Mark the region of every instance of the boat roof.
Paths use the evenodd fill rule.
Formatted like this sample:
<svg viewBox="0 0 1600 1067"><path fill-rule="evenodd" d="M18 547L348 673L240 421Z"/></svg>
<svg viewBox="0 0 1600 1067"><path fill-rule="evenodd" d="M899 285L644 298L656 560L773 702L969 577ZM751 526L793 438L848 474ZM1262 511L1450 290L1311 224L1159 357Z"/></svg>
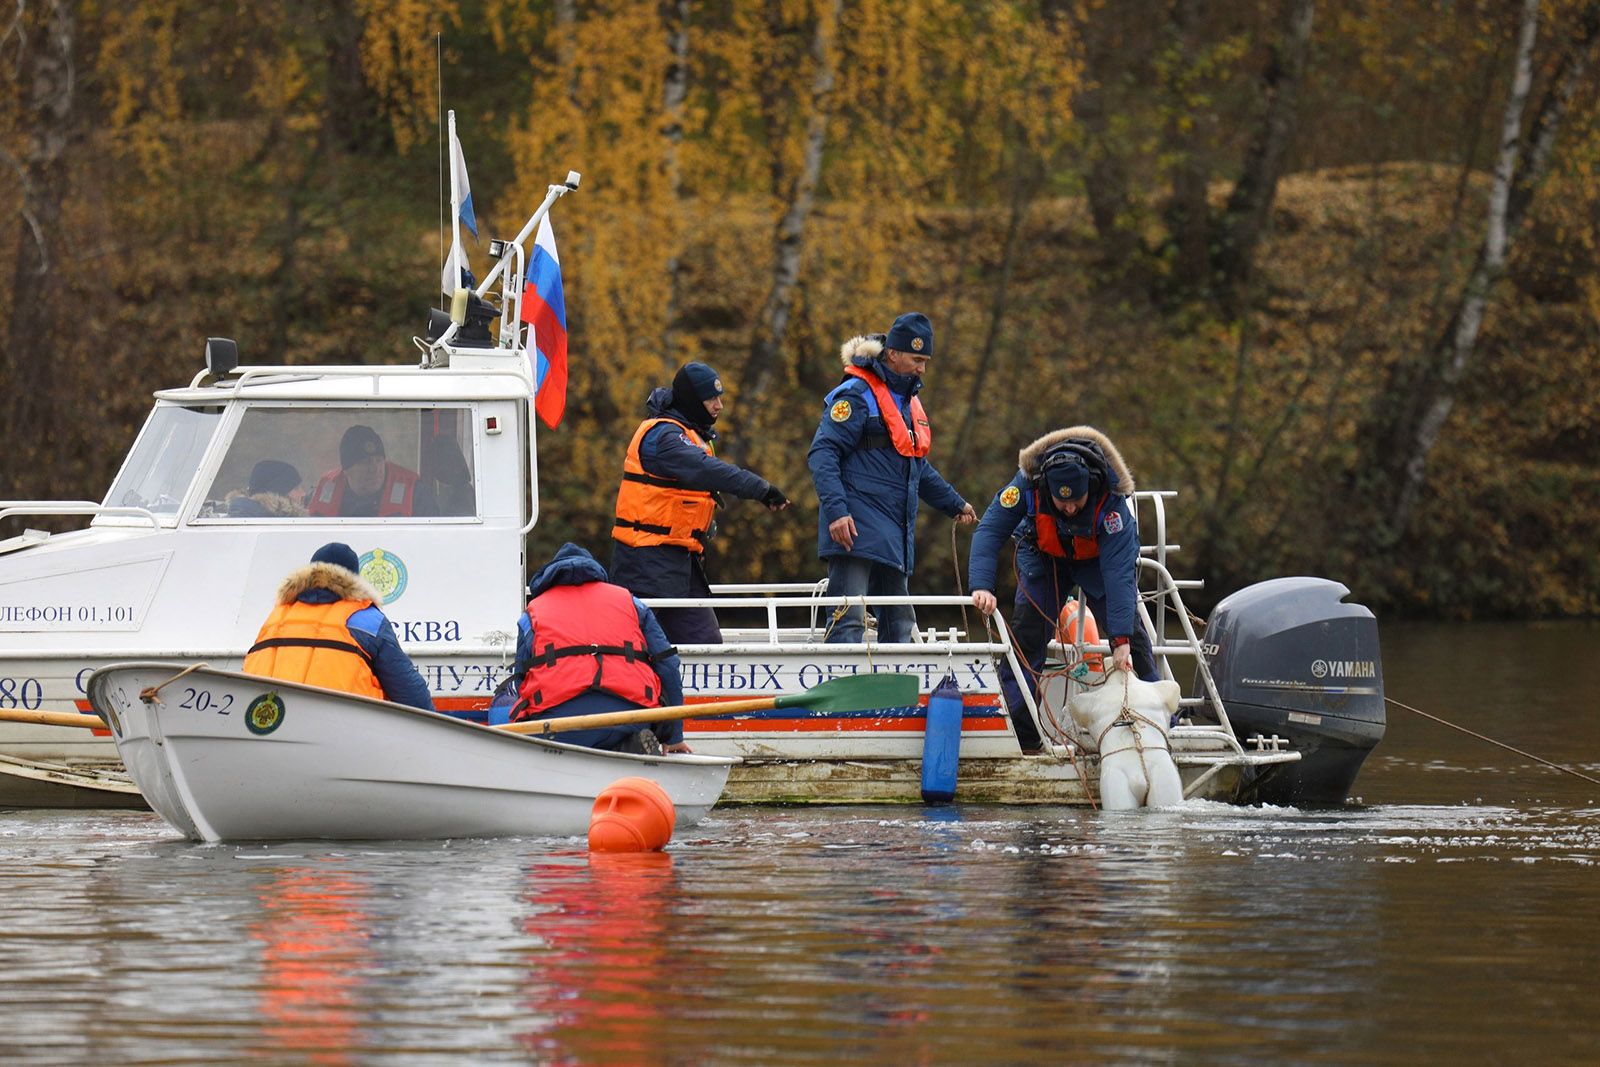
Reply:
<svg viewBox="0 0 1600 1067"><path fill-rule="evenodd" d="M155 398L186 405L223 403L234 400L435 400L532 399L535 390L525 355L487 350L465 358L458 356L449 367L400 366L241 366L219 381L200 374L188 386L158 390Z"/></svg>

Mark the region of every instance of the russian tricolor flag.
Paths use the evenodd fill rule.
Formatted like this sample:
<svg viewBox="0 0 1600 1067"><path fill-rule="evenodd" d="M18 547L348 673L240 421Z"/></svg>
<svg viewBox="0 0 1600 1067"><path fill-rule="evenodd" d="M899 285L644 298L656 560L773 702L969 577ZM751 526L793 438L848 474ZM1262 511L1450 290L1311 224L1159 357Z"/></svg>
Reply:
<svg viewBox="0 0 1600 1067"><path fill-rule="evenodd" d="M553 430L564 415L567 381L567 330L560 264L553 232L547 216L541 220L527 268L521 303L520 320L532 325L535 354L534 373L536 388L535 408L540 418Z"/></svg>

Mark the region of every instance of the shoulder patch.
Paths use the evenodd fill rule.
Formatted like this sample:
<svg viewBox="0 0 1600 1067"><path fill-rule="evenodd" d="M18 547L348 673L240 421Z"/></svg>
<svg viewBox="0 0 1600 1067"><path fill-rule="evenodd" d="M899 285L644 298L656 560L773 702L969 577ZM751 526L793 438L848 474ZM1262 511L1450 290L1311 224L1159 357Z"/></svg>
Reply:
<svg viewBox="0 0 1600 1067"><path fill-rule="evenodd" d="M1112 509L1106 515L1103 521L1103 526L1107 534L1115 534L1119 532L1123 529L1124 525L1123 517L1120 510Z"/></svg>
<svg viewBox="0 0 1600 1067"><path fill-rule="evenodd" d="M852 409L849 399L839 399L830 407L829 415L833 422L843 422L848 421L852 413Z"/></svg>
<svg viewBox="0 0 1600 1067"><path fill-rule="evenodd" d="M1015 507L1019 502L1021 495L1020 489L1014 485L1009 485L999 494L999 500L1002 506L1009 508Z"/></svg>

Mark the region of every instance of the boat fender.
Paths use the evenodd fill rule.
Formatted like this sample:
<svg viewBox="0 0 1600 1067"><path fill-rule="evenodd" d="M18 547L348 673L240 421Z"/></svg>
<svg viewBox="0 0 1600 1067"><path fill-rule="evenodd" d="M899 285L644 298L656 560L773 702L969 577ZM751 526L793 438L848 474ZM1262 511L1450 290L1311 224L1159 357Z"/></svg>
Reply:
<svg viewBox="0 0 1600 1067"><path fill-rule="evenodd" d="M600 852L641 852L661 850L670 840L675 824L675 809L667 792L656 781L641 777L627 777L617 781L599 791L592 809L588 837L590 851Z"/></svg>
<svg viewBox="0 0 1600 1067"><path fill-rule="evenodd" d="M946 803L954 800L956 785L960 743L963 702L960 690L953 673L948 673L930 696L926 715L922 770L921 794L925 803Z"/></svg>

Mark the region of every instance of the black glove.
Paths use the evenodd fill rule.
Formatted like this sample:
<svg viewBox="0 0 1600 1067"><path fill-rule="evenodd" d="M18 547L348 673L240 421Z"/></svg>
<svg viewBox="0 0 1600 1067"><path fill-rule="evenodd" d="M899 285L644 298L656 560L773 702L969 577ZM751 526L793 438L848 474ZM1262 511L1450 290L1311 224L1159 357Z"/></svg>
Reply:
<svg viewBox="0 0 1600 1067"><path fill-rule="evenodd" d="M761 503L770 509L776 510L787 506L790 502L786 496L776 487L770 485L761 498Z"/></svg>

